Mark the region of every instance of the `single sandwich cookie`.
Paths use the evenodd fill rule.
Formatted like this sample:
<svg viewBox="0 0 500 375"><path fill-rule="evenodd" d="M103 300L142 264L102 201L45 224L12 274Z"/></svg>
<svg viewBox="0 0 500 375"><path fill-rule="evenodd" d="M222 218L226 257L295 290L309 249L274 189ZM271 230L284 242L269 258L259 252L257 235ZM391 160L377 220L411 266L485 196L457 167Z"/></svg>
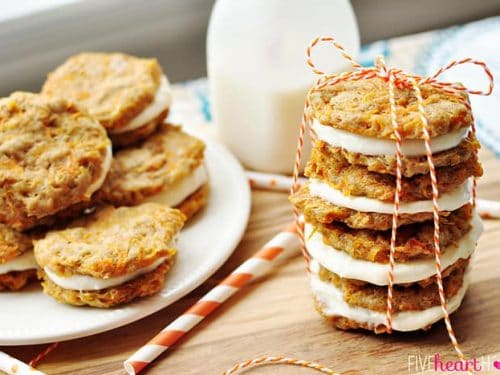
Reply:
<svg viewBox="0 0 500 375"><path fill-rule="evenodd" d="M346 158L339 152L335 152L326 143L318 141L312 151L305 173L309 178L324 180L334 189L346 196L361 196L385 202L393 202L396 189L396 175L370 172L363 166L350 164ZM483 170L475 153L467 161L451 166L436 167L437 186L440 194L452 192L461 186L471 177L481 177ZM409 202L432 199L432 188L430 174L420 174L408 178L402 177L402 193L400 197L401 202Z"/></svg>
<svg viewBox="0 0 500 375"><path fill-rule="evenodd" d="M340 222L333 222L326 224L315 221L314 216L305 221L314 228L314 233L321 234L324 243L332 247L332 251L342 251L354 258L376 262L385 263L389 261L391 230L382 231L366 229L353 229ZM398 228L394 258L397 262L402 262L434 256L434 224L432 220L424 222L406 225ZM473 210L471 204L451 213L440 222L440 243L443 254L447 247L457 243L460 239L470 231Z"/></svg>
<svg viewBox="0 0 500 375"><path fill-rule="evenodd" d="M42 94L52 97L63 97L76 103L101 122L108 132L115 146L128 145L146 137L154 131L157 125L163 122L169 111L172 99L171 89L167 78L157 60L140 58L119 53L81 53L70 58L49 75L42 89Z"/></svg>
<svg viewBox="0 0 500 375"><path fill-rule="evenodd" d="M317 310L336 327L342 329L356 329L361 328L373 331L377 333L387 332L386 321L387 287L374 285L361 281L342 278L320 266L313 260L311 264L312 277L311 284ZM392 326L395 331L412 331L422 329L426 330L433 324L443 318L439 295L435 277L431 277L414 283L395 285L393 291L393 305ZM448 306L448 310L451 314L460 306L468 286L468 269L469 259L461 259L442 271L443 287Z"/></svg>
<svg viewBox="0 0 500 375"><path fill-rule="evenodd" d="M79 306L84 305L105 308L125 303L137 298L155 294L163 287L166 274L172 265L176 249L176 241L186 217L178 210L150 203L133 207L114 208L110 206L102 207L92 214L73 222L67 229L48 232L45 238L34 242L34 251L36 259L41 268L39 275L45 293L61 302Z"/></svg>
<svg viewBox="0 0 500 375"><path fill-rule="evenodd" d="M90 199L93 193L101 187L109 170L112 158L111 144L103 127L93 118L81 112L73 105L62 99L50 99L36 94L18 92L0 100L0 178L2 182L0 189L0 222L18 230L24 230L43 223L45 219L73 205Z"/></svg>
<svg viewBox="0 0 500 375"><path fill-rule="evenodd" d="M116 206L133 206L146 201L159 203L178 208L189 218L201 209L206 203L208 195L208 173L203 162L205 145L202 141L182 131L180 127L167 124L162 124L154 134L138 144L116 152L110 171L102 188L96 194L96 201L102 202Z"/></svg>
<svg viewBox="0 0 500 375"><path fill-rule="evenodd" d="M29 281L36 278L37 266L33 253L33 249L32 238L25 234L16 231L0 223L0 291L5 290L9 290L13 291L18 290L25 286Z"/></svg>
<svg viewBox="0 0 500 375"><path fill-rule="evenodd" d="M390 239L387 232L362 230L358 239L355 231L344 234L340 231L329 231L325 236L321 231L321 227L316 227L306 222L304 233L306 246L309 254L323 267L343 278L360 280L374 285L387 286L389 281L387 276L390 247ZM401 240L397 239L393 278L394 284L404 284L418 282L436 275L436 268L434 250L428 238L428 233L419 234L416 230L419 223L399 228L404 236ZM480 218L475 211L469 223L470 228L465 234L460 235L461 228L454 232L449 224L445 234L441 239L441 266L443 270L461 259L467 259L474 253L478 239L484 229ZM428 224L424 229L426 233L429 229Z"/></svg>
<svg viewBox="0 0 500 375"><path fill-rule="evenodd" d="M307 221L314 221L323 224L329 224L335 222L341 222L354 229L368 229L384 231L392 228L393 215L389 213L365 212L352 209L342 206L334 204L320 197L311 194L309 186L305 185L300 190L290 197L291 202L302 212ZM428 221L432 221L434 213L430 212L403 213L398 215L398 227L410 224ZM441 222L459 209L452 211L440 211ZM468 203L461 207L471 207Z"/></svg>
<svg viewBox="0 0 500 375"><path fill-rule="evenodd" d="M362 153L352 152L342 148L329 146L322 144L322 147L329 147L328 154L340 154L340 158L347 161L349 164L366 167L367 171L385 174L396 175L396 157L394 154L386 155L366 155ZM473 158L476 151L480 148L480 144L472 134L470 134L460 142L458 146L433 154L433 162L435 167L451 167L461 165L465 162ZM416 156L407 156L403 155L401 172L403 176L408 178L416 175L429 173L429 165L426 155Z"/></svg>
<svg viewBox="0 0 500 375"><path fill-rule="evenodd" d="M395 139L390 110L389 90L387 81L378 77L356 81L342 82L335 85L312 91L309 98L311 103L310 114L324 126L331 127L353 133L375 138ZM429 136L435 137L447 134L470 126L472 122L472 116L471 111L467 104L468 98L467 94L463 92L451 94L427 84L419 85L422 94L425 113L429 128ZM424 139L421 121L418 110L418 104L414 92L411 88L401 88L395 87L396 114L400 128L400 134L402 138L411 139Z"/></svg>
<svg viewBox="0 0 500 375"><path fill-rule="evenodd" d="M331 284L342 291L343 299L350 305L369 309L375 311L382 312L386 312L387 294L387 287L375 285L359 280L343 278L320 265L318 275L317 275L321 281ZM393 313L404 311L423 310L435 306L439 306L440 304L436 281L436 277L434 276L412 283L395 284L393 291ZM449 298L455 295L462 285L463 277L469 263L469 259L460 259L442 271L443 284L446 297Z"/></svg>

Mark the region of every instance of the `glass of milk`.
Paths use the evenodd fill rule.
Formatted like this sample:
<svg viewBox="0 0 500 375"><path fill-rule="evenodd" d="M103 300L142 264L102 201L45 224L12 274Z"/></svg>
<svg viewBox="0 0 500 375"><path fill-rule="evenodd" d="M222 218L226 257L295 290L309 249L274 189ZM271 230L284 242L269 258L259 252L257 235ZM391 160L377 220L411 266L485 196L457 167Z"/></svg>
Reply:
<svg viewBox="0 0 500 375"><path fill-rule="evenodd" d="M359 52L359 35L355 18L349 0L217 0L213 9L208 31L207 46L207 64L211 99L215 125L220 138L247 168L265 172L280 173L292 173L299 129L305 98L308 90L317 78L305 64L305 50L312 39L319 35L334 36L355 58ZM325 45L316 48L313 53L313 60L319 69L328 72L339 72L349 69L349 65L333 47ZM308 157L310 149L310 141L306 139L304 159Z"/></svg>

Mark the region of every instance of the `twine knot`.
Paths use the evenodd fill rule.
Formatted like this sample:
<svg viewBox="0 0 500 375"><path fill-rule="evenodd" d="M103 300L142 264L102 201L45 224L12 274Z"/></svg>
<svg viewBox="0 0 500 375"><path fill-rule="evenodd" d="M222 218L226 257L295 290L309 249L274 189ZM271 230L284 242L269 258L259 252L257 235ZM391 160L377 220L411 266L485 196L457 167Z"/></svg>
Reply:
<svg viewBox="0 0 500 375"><path fill-rule="evenodd" d="M384 57L381 55L377 55L375 59L375 67L377 71L377 76L387 81L388 80L390 75L394 71L391 69L387 69L387 68Z"/></svg>

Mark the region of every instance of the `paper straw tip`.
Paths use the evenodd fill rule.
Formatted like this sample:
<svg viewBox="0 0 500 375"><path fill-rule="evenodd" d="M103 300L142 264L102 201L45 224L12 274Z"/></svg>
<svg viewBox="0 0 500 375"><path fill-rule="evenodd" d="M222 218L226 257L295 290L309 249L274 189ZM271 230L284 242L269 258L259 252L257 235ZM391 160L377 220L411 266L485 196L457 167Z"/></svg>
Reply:
<svg viewBox="0 0 500 375"><path fill-rule="evenodd" d="M124 368L128 375L135 375L139 373L142 369L148 365L148 363L147 362L135 361L125 361L124 364Z"/></svg>

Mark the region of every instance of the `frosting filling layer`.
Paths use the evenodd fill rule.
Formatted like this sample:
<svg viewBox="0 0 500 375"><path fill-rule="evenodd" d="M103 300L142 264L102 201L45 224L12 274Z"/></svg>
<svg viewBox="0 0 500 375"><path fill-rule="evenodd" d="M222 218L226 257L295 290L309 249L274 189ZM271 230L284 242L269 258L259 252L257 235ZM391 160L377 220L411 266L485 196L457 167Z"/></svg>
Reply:
<svg viewBox="0 0 500 375"><path fill-rule="evenodd" d="M33 269L37 269L38 267L37 263L36 263L33 251L27 251L19 256L7 262L0 265L0 275L16 271L21 271Z"/></svg>
<svg viewBox="0 0 500 375"><path fill-rule="evenodd" d="M341 316L355 321L361 323L365 323L371 328L381 325L385 325L386 321L386 314L361 307L350 305L344 301L342 291L331 284L321 281L318 276L312 274L310 280L311 288L316 298L322 306L323 312L326 316ZM441 306L435 306L421 311L406 311L393 314L392 319L392 328L397 331L412 331L424 328L438 321L443 318L443 314ZM465 295L469 282L470 266L465 274L462 286L457 293L447 301L447 307L450 314L458 309Z"/></svg>
<svg viewBox="0 0 500 375"><path fill-rule="evenodd" d="M204 164L201 164L188 175L173 185L166 188L161 192L146 199L145 202L151 202L158 203L174 207L178 205L201 187L208 182L208 173Z"/></svg>
<svg viewBox="0 0 500 375"><path fill-rule="evenodd" d="M356 134L329 126L325 126L315 119L313 122L312 127L318 138L332 146L344 148L349 151L369 155L395 155L396 151L396 144L395 140L377 138ZM469 128L462 128L458 130L441 136L431 138L431 149L434 154L443 151L456 147L468 134ZM405 139L402 143L402 149L404 156L425 156L426 152L424 140L410 139Z"/></svg>
<svg viewBox="0 0 500 375"><path fill-rule="evenodd" d="M314 228L311 224L305 223L305 229L306 247L312 258L324 267L340 276L340 277L361 280L377 285L387 285L389 265L385 263L380 263L354 258L342 251L334 248L324 243L322 234L317 231L313 233ZM476 247L476 243L483 230L483 225L478 214L474 212L471 222L472 229L454 245L448 247L442 251L441 260L442 270L453 264L459 259L466 259L473 253ZM413 260L405 263L395 263L394 272L395 283L407 283L414 282L428 278L436 274L435 258Z"/></svg>
<svg viewBox="0 0 500 375"><path fill-rule="evenodd" d="M144 110L131 120L124 126L111 132L113 134L118 134L138 129L157 117L170 106L172 99L172 93L169 82L166 76L164 74L160 80L160 84L154 98L152 103L147 106Z"/></svg>
<svg viewBox="0 0 500 375"><path fill-rule="evenodd" d="M335 205L363 212L372 212L386 214L393 214L394 206L392 202L384 202L376 199L359 196L346 196L340 191L330 186L328 183L318 179L310 179L308 186L311 195L321 198ZM438 200L439 204L440 211L452 211L461 207L470 201L472 183L470 179L452 191L441 195ZM421 200L423 201L405 202L401 202L399 213L412 214L423 212L433 212L433 207L432 200Z"/></svg>
<svg viewBox="0 0 500 375"><path fill-rule="evenodd" d="M87 194L90 196L91 195L95 192L102 186L109 171L111 167L112 161L112 148L111 143L107 149L106 155L103 161L102 166L101 174L97 180L91 185L89 186L87 190Z"/></svg>
<svg viewBox="0 0 500 375"><path fill-rule="evenodd" d="M168 258L163 256L147 267L138 270L132 273L117 277L113 277L105 279L101 279L86 275L74 275L67 277L60 276L53 272L48 267L44 267L44 271L48 278L57 285L64 289L84 291L93 290L100 290L120 285L141 275L152 271L164 262Z"/></svg>

